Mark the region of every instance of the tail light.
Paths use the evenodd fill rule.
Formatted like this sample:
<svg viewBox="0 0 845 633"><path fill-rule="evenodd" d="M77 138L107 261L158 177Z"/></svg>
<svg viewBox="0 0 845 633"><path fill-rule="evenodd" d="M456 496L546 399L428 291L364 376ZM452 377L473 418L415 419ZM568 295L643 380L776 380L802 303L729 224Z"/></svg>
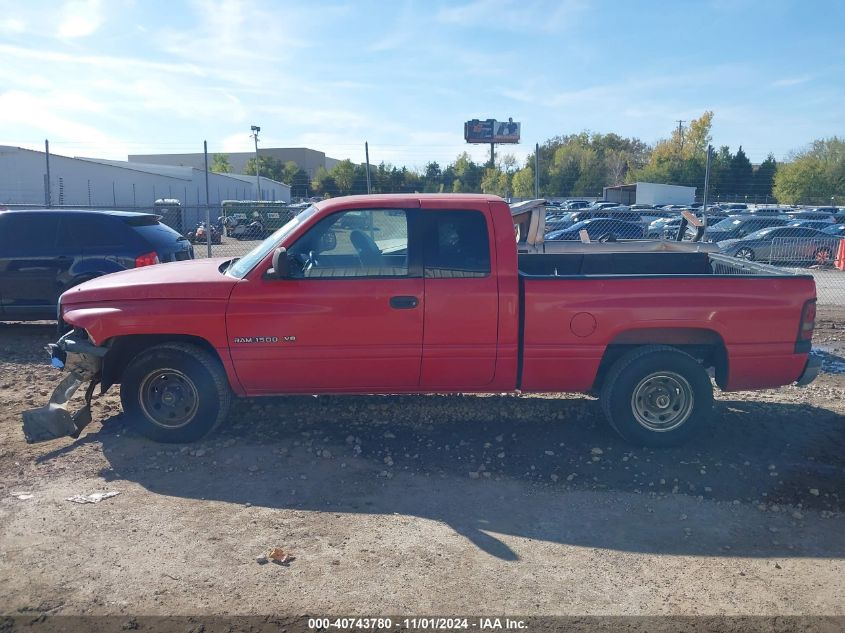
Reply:
<svg viewBox="0 0 845 633"><path fill-rule="evenodd" d="M139 267L157 264L160 263L157 253L155 251L143 254L136 257L135 262L135 268Z"/></svg>
<svg viewBox="0 0 845 633"><path fill-rule="evenodd" d="M816 313L816 299L806 301L802 309L801 318L795 349L796 353L808 353L811 349L811 343L815 325Z"/></svg>

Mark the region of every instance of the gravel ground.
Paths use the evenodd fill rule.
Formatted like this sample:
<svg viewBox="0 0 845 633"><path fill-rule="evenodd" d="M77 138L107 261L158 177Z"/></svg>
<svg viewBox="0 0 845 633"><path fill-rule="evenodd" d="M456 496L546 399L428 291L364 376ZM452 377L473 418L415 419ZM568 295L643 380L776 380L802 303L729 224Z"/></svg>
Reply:
<svg viewBox="0 0 845 633"><path fill-rule="evenodd" d="M20 411L43 404L61 375L47 365L42 347L53 338L53 325L0 324L0 613L13 614L505 614L680 614L845 615L845 329L843 315L820 311L818 339L827 371L811 387L719 395L714 430L685 448L655 451L625 445L605 426L596 401L581 395L500 396L298 397L238 400L227 424L205 441L190 445L156 445L136 435L121 419L116 392L94 400L95 421L80 437L27 447L20 431ZM277 546L294 558L283 565L258 563L256 557ZM121 493L96 504L75 504L67 497L106 491Z"/></svg>

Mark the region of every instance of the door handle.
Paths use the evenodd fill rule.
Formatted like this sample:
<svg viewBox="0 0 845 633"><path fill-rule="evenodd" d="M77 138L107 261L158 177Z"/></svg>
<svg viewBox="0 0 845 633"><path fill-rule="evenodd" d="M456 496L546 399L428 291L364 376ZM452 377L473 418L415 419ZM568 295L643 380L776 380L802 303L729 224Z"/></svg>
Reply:
<svg viewBox="0 0 845 633"><path fill-rule="evenodd" d="M417 307L419 302L417 297L413 296L395 296L390 298L390 306L395 309L412 309Z"/></svg>

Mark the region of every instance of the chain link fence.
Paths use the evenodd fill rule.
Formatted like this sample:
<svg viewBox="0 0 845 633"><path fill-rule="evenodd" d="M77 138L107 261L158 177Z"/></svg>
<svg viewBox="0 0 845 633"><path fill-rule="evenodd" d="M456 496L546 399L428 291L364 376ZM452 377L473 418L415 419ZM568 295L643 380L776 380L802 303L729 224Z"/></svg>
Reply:
<svg viewBox="0 0 845 633"><path fill-rule="evenodd" d="M688 224L682 237L684 241L696 239L714 244L720 254L731 260L751 265L748 270L760 271L760 264L777 271L792 271L812 274L816 281L819 305L845 309L845 213L839 214L781 207L760 206L742 210L709 210L705 219L699 209L693 212L704 225L700 230ZM632 209L625 207L567 212L557 207L548 207L546 215L546 239L578 239L578 233L585 229L591 240L612 238L620 240L641 239L677 241L682 224L681 209ZM726 274L742 274L743 266L722 266ZM704 236L697 236L701 229Z"/></svg>

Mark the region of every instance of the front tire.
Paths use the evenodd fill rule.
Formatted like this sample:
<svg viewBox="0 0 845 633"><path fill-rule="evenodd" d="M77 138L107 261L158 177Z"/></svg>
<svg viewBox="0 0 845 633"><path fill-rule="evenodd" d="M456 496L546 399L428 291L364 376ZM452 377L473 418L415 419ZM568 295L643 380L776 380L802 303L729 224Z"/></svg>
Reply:
<svg viewBox="0 0 845 633"><path fill-rule="evenodd" d="M693 357L675 348L664 346L645 346L631 351L620 358L610 369L604 382L600 398L602 407L611 426L628 442L654 447L666 447L680 444L690 439L709 423L713 406L713 388L705 368Z"/></svg>
<svg viewBox="0 0 845 633"><path fill-rule="evenodd" d="M231 394L225 372L217 358L199 346L183 343L164 343L142 352L131 361L124 372L120 392L123 409L130 421L141 434L158 442L177 443L196 441L210 432L226 418L231 400Z"/></svg>

